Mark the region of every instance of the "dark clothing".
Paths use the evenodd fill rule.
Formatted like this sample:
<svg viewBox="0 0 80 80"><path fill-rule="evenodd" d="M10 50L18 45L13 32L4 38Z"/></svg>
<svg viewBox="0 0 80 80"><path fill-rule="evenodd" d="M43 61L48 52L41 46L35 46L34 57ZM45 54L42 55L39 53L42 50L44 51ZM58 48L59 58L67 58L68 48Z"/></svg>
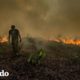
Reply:
<svg viewBox="0 0 80 80"><path fill-rule="evenodd" d="M15 42L13 41L18 41L19 33L20 32L16 29L12 30L10 30L9 33L10 36L11 34L11 40L13 44Z"/></svg>
<svg viewBox="0 0 80 80"><path fill-rule="evenodd" d="M20 52L19 51L19 45L17 41L13 42L15 43L12 43L13 52L16 53Z"/></svg>
<svg viewBox="0 0 80 80"><path fill-rule="evenodd" d="M18 53L19 51L19 35L20 35L18 30L16 29L12 29L9 31L9 35L11 38L11 42L13 50L14 53Z"/></svg>

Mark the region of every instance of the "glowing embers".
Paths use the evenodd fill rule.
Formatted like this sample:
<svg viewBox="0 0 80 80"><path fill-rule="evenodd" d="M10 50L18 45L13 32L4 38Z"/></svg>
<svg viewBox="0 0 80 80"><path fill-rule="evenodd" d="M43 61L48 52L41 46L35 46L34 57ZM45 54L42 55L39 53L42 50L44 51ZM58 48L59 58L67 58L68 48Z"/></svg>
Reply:
<svg viewBox="0 0 80 80"><path fill-rule="evenodd" d="M0 36L0 43L7 43L8 41L8 37L6 36Z"/></svg>

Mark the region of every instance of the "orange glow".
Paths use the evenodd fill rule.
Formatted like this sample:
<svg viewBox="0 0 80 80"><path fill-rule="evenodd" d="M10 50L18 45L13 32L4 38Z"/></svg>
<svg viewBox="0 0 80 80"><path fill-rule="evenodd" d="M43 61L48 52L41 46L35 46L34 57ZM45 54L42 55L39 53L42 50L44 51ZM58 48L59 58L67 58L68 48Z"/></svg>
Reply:
<svg viewBox="0 0 80 80"><path fill-rule="evenodd" d="M80 39L74 39L76 40L72 39L65 39L62 38L58 39L53 39L51 40L51 39L48 41L53 41L60 42L67 44L80 45Z"/></svg>
<svg viewBox="0 0 80 80"><path fill-rule="evenodd" d="M8 40L7 36L2 36L4 37L0 37L0 43L7 43L8 41Z"/></svg>

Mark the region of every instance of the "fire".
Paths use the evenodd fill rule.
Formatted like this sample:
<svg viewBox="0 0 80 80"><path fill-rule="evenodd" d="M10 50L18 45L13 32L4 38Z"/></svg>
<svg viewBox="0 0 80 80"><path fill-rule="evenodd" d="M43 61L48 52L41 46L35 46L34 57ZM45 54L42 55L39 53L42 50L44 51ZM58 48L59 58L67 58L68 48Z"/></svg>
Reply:
<svg viewBox="0 0 80 80"><path fill-rule="evenodd" d="M61 42L65 44L71 44L76 45L80 45L80 39L66 39L61 38L57 39L49 40L52 41Z"/></svg>
<svg viewBox="0 0 80 80"><path fill-rule="evenodd" d="M69 39L71 40L63 40L64 43L69 44L80 45L80 40L75 40Z"/></svg>
<svg viewBox="0 0 80 80"><path fill-rule="evenodd" d="M7 36L1 36L0 39L0 43L7 43L8 41L8 40Z"/></svg>

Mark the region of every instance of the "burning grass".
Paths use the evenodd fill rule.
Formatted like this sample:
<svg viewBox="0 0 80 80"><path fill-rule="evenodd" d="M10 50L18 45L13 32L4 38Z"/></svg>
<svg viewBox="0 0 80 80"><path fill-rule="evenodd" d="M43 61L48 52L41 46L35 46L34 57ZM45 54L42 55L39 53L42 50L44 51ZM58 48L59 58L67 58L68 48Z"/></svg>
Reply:
<svg viewBox="0 0 80 80"><path fill-rule="evenodd" d="M55 41L59 43L61 42L65 44L71 44L76 45L80 45L80 39L68 39L61 38L57 39L52 39L48 41Z"/></svg>
<svg viewBox="0 0 80 80"><path fill-rule="evenodd" d="M0 43L7 43L8 41L8 37L6 36L0 36Z"/></svg>

